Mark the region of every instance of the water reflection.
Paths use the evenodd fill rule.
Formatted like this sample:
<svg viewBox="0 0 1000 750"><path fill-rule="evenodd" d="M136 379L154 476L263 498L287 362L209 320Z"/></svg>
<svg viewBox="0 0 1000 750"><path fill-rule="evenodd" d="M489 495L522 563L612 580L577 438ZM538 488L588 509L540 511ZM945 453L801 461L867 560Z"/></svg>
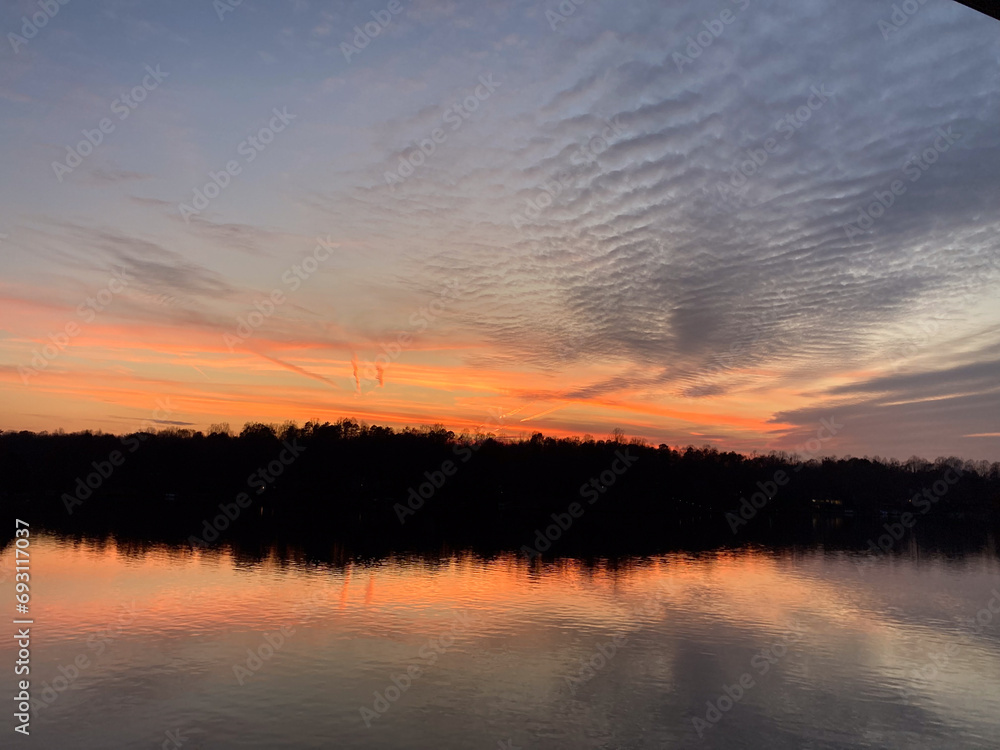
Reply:
<svg viewBox="0 0 1000 750"><path fill-rule="evenodd" d="M50 701L39 709L32 730L38 747L160 747L169 731L188 731L185 748L273 747L496 747L503 741L525 748L797 747L995 747L1000 713L1000 563L993 547L976 551L885 555L859 567L857 553L819 548L681 551L630 558L531 562L508 551L483 555L457 550L365 557L338 545L306 550L291 544L206 551L130 540L47 537L33 540L33 612L37 624L31 675L37 700L48 686ZM89 662L72 681L56 682L82 653ZM979 627L969 620L985 610L990 619ZM0 648L5 662L13 653L6 642ZM5 549L3 565L12 566L12 550Z"/></svg>

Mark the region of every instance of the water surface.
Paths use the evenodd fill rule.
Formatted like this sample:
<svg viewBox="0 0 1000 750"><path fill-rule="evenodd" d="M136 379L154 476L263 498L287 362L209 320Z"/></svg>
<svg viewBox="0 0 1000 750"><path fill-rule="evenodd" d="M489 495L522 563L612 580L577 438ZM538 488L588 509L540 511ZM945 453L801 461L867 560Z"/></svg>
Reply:
<svg viewBox="0 0 1000 750"><path fill-rule="evenodd" d="M210 551L35 537L32 544L32 684L35 697L53 699L33 718L31 744L37 748L157 748L180 729L185 748L769 748L996 748L1000 742L1000 614L979 615L986 624L969 623L992 602L1000 610L1000 565L993 550L949 556L914 553L869 559L819 548L778 551L758 548L590 562L568 559L533 565L512 553L485 558L469 553L316 563L284 548L249 560L224 548ZM0 639L0 660L9 666L15 658L10 638ZM3 553L3 571L14 565L10 546ZM72 666L83 655L86 665L74 676Z"/></svg>

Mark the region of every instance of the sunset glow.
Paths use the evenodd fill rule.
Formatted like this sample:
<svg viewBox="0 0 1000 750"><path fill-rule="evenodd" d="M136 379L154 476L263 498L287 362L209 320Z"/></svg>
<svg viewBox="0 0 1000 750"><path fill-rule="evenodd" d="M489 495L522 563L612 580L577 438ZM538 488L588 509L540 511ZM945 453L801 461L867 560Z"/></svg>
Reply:
<svg viewBox="0 0 1000 750"><path fill-rule="evenodd" d="M845 426L822 443L822 454L990 458L997 453L998 233L995 200L1000 147L995 74L972 60L996 60L997 38L972 10L952 2L925 8L906 38L879 34L880 9L827 9L829 26L819 27L807 10L781 48L795 64L780 77L750 63L768 43L768 13L736 12L732 35L694 60L681 53L702 20L697 6L589 7L564 19L529 4L460 5L414 0L369 46L344 52L363 8L260 3L227 10L144 8L141 23L122 7L91 15L68 5L36 41L9 55L0 87L5 172L0 179L0 405L3 430L134 430L145 424L205 430L215 423L356 419L399 427L441 423L457 432L606 436L616 427L654 443L804 451L825 418ZM875 40L830 73L827 62L862 35ZM899 177L907 184L888 208L868 205Z"/></svg>

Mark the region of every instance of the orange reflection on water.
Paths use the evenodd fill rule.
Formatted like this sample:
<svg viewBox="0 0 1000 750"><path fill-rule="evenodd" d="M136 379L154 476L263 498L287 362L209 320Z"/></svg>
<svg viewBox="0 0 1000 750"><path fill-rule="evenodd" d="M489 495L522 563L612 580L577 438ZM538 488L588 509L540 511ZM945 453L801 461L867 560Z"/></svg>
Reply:
<svg viewBox="0 0 1000 750"><path fill-rule="evenodd" d="M233 665L280 627L294 629L294 637L261 678L295 691L304 679L327 691L335 684L354 702L354 684L367 681L361 695L383 685L389 673L421 658L421 647L462 623L453 648L424 685L465 685L460 696L488 685L500 701L519 694L528 706L549 700L560 681L613 635L626 636L630 655L615 663L621 685L651 685L648 699L696 689L708 699L752 668L752 657L776 643L792 643L775 672L751 699L760 711L786 718L785 695L839 695L896 705L904 687L941 726L957 722L981 727L994 719L1000 687L1000 656L995 640L967 638L951 613L975 614L1000 573L996 557L984 554L959 563L945 558L877 561L862 576L848 555L823 551L783 552L751 548L694 554L678 552L624 561L563 559L534 563L512 552L484 558L467 552L388 556L377 561L356 558L335 543L322 553L281 546L237 550L224 545L205 550L122 542L74 541L41 535L31 537L32 612L38 627L38 664L46 677L80 653L91 655L89 638L110 626L114 629L113 647L87 675L91 683L153 681L170 674L195 675L203 689L230 695ZM913 678L914 669L948 644L961 644L954 667L933 680ZM13 565L13 547L3 552L5 570ZM146 671L134 671L135 658L147 663ZM457 700L446 690L441 701ZM3 658L12 644L0 644Z"/></svg>
<svg viewBox="0 0 1000 750"><path fill-rule="evenodd" d="M290 620L318 621L343 616L401 627L408 623L419 630L421 618L433 623L452 610L488 613L491 621L523 616L535 621L567 619L590 628L612 630L628 626L630 615L654 600L662 613L684 618L711 618L743 628L781 631L800 618L822 619L841 628L875 631L880 624L856 593L805 572L787 556L752 550L695 555L678 553L621 564L566 560L537 564L511 552L487 560L464 552L440 559L391 556L375 564L348 560L336 565L309 562L298 553L271 549L251 559L226 547L205 551L159 546L132 548L128 544L81 542L36 537L32 562L35 584L33 604L38 615L67 633L99 624L109 617L109 607L134 601L145 629L171 632L182 618L195 631L274 628Z"/></svg>

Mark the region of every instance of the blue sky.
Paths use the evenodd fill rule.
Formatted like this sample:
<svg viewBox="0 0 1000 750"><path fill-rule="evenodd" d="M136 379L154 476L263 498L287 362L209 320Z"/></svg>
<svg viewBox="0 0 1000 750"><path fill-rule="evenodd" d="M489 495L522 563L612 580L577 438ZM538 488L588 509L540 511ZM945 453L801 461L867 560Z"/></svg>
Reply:
<svg viewBox="0 0 1000 750"><path fill-rule="evenodd" d="M741 449L799 449L831 415L846 426L821 446L824 453L992 457L1000 447L997 199L1000 195L1000 39L995 21L954 2L929 0L897 27L891 3L776 2L562 3L400 1L395 14L385 4L245 1L222 15L213 3L91 2L70 0L25 44L11 43L37 2L6 3L0 17L6 42L0 49L0 245L4 266L0 336L0 400L7 429L127 429L153 412L155 398L174 398L173 422L204 428L212 422L358 416L370 421L601 436L617 426L660 443L711 443ZM104 119L115 127L61 182L52 167ZM179 210L230 161L240 167L204 210L187 221ZM237 347L223 339L276 288L289 294ZM92 321L81 321L78 306L107 285L115 268L132 279ZM282 275L313 252L320 237L338 249L292 290ZM112 108L148 76L147 66L167 74L123 120ZM295 116L249 162L245 142L273 122L275 109ZM390 22L348 61L342 49L374 15ZM50 358L41 348L74 320L84 328Z"/></svg>

